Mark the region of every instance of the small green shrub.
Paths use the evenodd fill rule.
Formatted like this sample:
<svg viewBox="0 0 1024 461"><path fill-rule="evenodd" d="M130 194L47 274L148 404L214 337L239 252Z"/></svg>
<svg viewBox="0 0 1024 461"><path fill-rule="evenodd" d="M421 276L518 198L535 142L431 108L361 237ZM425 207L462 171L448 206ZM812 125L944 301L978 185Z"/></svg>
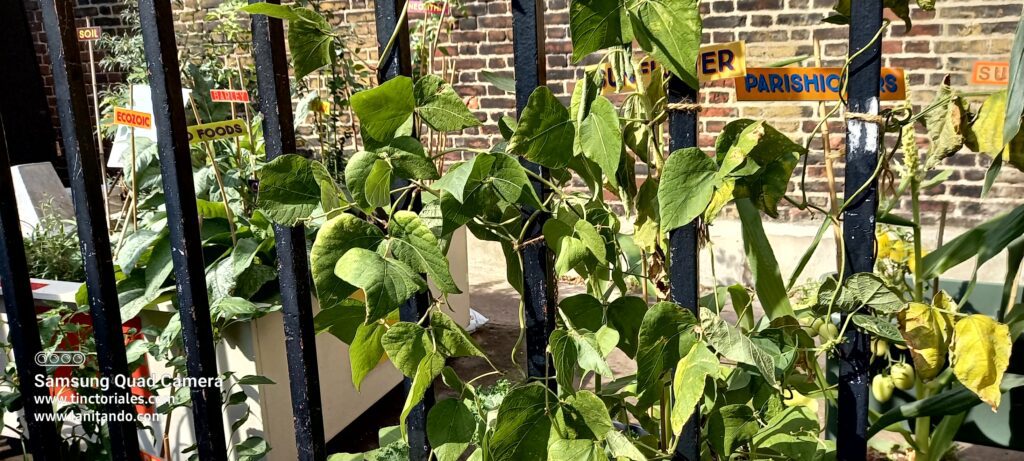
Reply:
<svg viewBox="0 0 1024 461"><path fill-rule="evenodd" d="M55 280L72 281L84 281L85 276L83 266L75 224L71 221L66 221L56 214L51 203L47 202L42 209L44 214L24 243L30 277Z"/></svg>

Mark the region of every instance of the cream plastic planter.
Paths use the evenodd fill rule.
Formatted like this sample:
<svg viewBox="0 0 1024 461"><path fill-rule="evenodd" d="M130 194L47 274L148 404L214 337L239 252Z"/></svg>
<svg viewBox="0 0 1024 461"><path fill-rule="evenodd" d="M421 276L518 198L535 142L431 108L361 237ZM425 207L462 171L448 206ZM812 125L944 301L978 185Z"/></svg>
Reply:
<svg viewBox="0 0 1024 461"><path fill-rule="evenodd" d="M276 385L245 386L248 408L252 413L228 445L234 445L251 436L263 437L272 448L268 460L288 460L297 458L292 417L282 316L279 311L254 321L235 325L224 332L224 340L217 350L218 370L233 371L237 377L256 374L272 379ZM348 346L330 334L317 335L317 350L325 433L328 440L337 434L401 381L401 374L391 365L384 363L368 375L357 393L352 383L348 358ZM453 311L448 313L463 327L469 322L469 291L465 227L454 233L448 254L453 278L464 293L448 297ZM169 424L169 438L174 460L185 460L189 455L180 453L195 442L190 409L180 408L175 410ZM79 284L46 281L51 284L35 292L39 301L73 302ZM163 305L140 314L144 327L164 328L173 311L171 305ZM225 434L229 432L230 425L243 415L245 405L237 405L225 413ZM152 454L160 453L160 446L152 443L154 437L147 431L140 432L143 450ZM161 376L169 372L159 361L147 356L150 376ZM163 434L165 417L147 423L153 434ZM16 415L4 415L4 423L14 426ZM6 341L7 332L5 326L0 331L0 340ZM6 323L6 314L0 304L0 316ZM0 357L0 366L4 366L10 357ZM4 431L5 436L15 435Z"/></svg>

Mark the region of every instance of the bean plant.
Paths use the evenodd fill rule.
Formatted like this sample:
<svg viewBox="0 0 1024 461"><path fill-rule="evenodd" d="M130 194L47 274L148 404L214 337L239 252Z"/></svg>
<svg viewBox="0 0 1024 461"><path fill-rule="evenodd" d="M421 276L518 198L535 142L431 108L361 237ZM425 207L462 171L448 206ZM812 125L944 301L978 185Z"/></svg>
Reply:
<svg viewBox="0 0 1024 461"><path fill-rule="evenodd" d="M347 343L355 387L377 366L393 366L411 380L401 421L439 380L456 395L434 404L427 417L427 435L437 460L539 460L668 459L680 443L679 430L697 413L703 459L835 459L835 442L822 438L818 402L835 407L838 389L825 370L852 328L871 336L874 344L874 396L887 401L895 387L915 390L918 401L872 417L870 432L895 431L924 459L942 459L966 411L981 401L997 410L1004 390L1022 384L1021 377L1008 374L1014 295L1007 295L998 318L969 312L960 300L936 288L942 273L976 255L979 266L1009 246L1017 249L1024 230L1024 208L1014 209L925 254L920 206L923 190L944 180L943 161L966 147L1020 168L1017 132L1002 129L1020 121L1022 88L988 95L962 94L945 84L934 102L916 112L909 103L882 112L884 130L897 142L887 148L873 178L885 184L878 221L884 224L878 272L846 274L840 237L836 272L798 284L822 237L841 222L845 207L865 191L858 190L823 207L789 188L798 165L809 163L809 141L798 143L763 120L740 119L725 125L710 155L695 147L668 152L664 127L669 110L692 110L667 104L666 89L672 79L697 88L695 65L702 33L697 0L573 1L569 5L574 62L595 54L617 74L636 75L644 53L661 68L617 104L602 94L600 76L588 71L575 85L568 106L546 86L534 90L519 118L505 117L497 123L503 139L489 149L425 146L423 140L481 125L448 81L430 72L383 81L350 97L363 147L347 160L341 185L322 162L297 155L283 155L262 167L256 207L270 220L284 225L305 224L316 232L309 255L320 308L316 326ZM539 242L525 237L527 226L540 222L556 276L579 275L586 292L560 299L546 354L554 373L513 385L497 406L483 403L475 377L460 376L447 360L456 357L489 358L451 317L446 297L471 288L455 284L445 253L454 232L464 226L478 238L502 245L510 286L523 293L522 248ZM670 302L667 233L696 222L703 249L714 256L708 230L728 207L737 210L753 285L722 285L716 280L693 307ZM253 4L245 10L288 20L293 64L299 75L331 64L333 41L322 17L305 7ZM803 210L822 224L795 272L785 280L761 221L778 216L782 206ZM430 305L419 320L400 320L399 307L415 296L427 296ZM633 361L636 372L613 372L607 360L614 351ZM885 5L911 26L908 0L893 0ZM842 0L828 22L847 23L851 2ZM921 152L914 136L920 124L928 131L927 152ZM468 155L469 160L443 165L448 154ZM523 167L522 159L544 166L544 175ZM896 254L892 235L911 246ZM974 97L987 97L979 111L968 103ZM910 216L896 206L907 198L911 204ZM918 0L919 8L932 9L935 2ZM842 110L839 104L820 123Z"/></svg>

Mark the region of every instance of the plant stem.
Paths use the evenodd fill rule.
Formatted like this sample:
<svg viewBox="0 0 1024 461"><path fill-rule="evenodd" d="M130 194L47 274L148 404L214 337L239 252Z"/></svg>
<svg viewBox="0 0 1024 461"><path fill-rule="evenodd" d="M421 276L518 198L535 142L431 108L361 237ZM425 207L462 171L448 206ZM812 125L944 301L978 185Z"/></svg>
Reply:
<svg viewBox="0 0 1024 461"><path fill-rule="evenodd" d="M914 171L911 180L911 196L913 219L914 225L913 229L914 249L914 299L918 302L923 302L924 286L922 256L922 241L920 206L920 183L917 173Z"/></svg>
<svg viewBox="0 0 1024 461"><path fill-rule="evenodd" d="M917 455L917 459L928 459L928 451L930 447L930 417L926 416L916 418L915 423L915 441L918 447ZM917 402L927 398L931 395L930 389L919 378L916 389Z"/></svg>

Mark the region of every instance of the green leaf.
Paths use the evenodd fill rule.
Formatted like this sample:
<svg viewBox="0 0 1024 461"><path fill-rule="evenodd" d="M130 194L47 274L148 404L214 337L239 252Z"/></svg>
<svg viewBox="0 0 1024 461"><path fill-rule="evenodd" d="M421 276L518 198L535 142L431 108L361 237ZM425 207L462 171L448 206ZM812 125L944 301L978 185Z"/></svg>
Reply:
<svg viewBox="0 0 1024 461"><path fill-rule="evenodd" d="M715 179L718 170L715 162L696 147L679 150L671 154L666 162L664 172L658 190L658 199L662 231L667 232L686 225L702 214L710 202L714 189L718 183Z"/></svg>
<svg viewBox="0 0 1024 461"><path fill-rule="evenodd" d="M473 435L476 431L477 421L473 412L461 399L443 399L431 408L427 417L426 433L431 446L438 461L457 461L473 440Z"/></svg>
<svg viewBox="0 0 1024 461"><path fill-rule="evenodd" d="M386 140L394 137L395 133L412 116L415 109L415 99L412 79L404 76L399 76L388 81L375 88L358 92L351 97L351 105L361 124L361 128L375 140Z"/></svg>
<svg viewBox="0 0 1024 461"><path fill-rule="evenodd" d="M117 255L116 262L126 276L130 275L136 264L143 254L162 236L167 232L159 232L143 228L134 232L127 237Z"/></svg>
<svg viewBox="0 0 1024 461"><path fill-rule="evenodd" d="M549 219L543 224L542 232L547 243L552 250L556 254L555 267L556 274L560 276L565 274L583 262L589 253L587 244L575 235L575 230L569 224L557 219Z"/></svg>
<svg viewBox="0 0 1024 461"><path fill-rule="evenodd" d="M297 15L291 6L275 4L263 2L259 2L246 5L240 8L240 10L252 14L262 14L274 18L286 20L292 20L297 19Z"/></svg>
<svg viewBox="0 0 1024 461"><path fill-rule="evenodd" d="M259 193L257 199L257 207L273 222L287 226L291 226L309 217L321 202L321 189L313 170L310 160L295 154L287 154L276 158L267 163L260 169Z"/></svg>
<svg viewBox="0 0 1024 461"><path fill-rule="evenodd" d="M853 323L876 336L884 339L894 344L904 344L905 342L898 328L889 321L885 319L870 315L860 314L854 314L851 319Z"/></svg>
<svg viewBox="0 0 1024 461"><path fill-rule="evenodd" d="M395 213L388 225L388 231L393 238L390 240L392 253L401 261L418 272L426 273L429 277L442 292L448 294L457 294L461 292L452 278L447 258L442 252L436 236L426 227L415 213L403 210Z"/></svg>
<svg viewBox="0 0 1024 461"><path fill-rule="evenodd" d="M480 125L480 121L471 113L452 86L436 75L425 75L416 81L414 91L417 106L416 110L425 122L433 129L442 132L456 131Z"/></svg>
<svg viewBox="0 0 1024 461"><path fill-rule="evenodd" d="M390 205L390 196L393 170L390 164L383 160L376 160L365 179L365 199L370 208L382 208Z"/></svg>
<svg viewBox="0 0 1024 461"><path fill-rule="evenodd" d="M314 328L317 334L327 332L333 335L346 344L351 344L358 328L363 322L366 316L365 311L365 306L362 301L351 298L346 298L336 305L329 308L321 308L320 312L314 317ZM335 277L332 272L330 277Z"/></svg>
<svg viewBox="0 0 1024 461"><path fill-rule="evenodd" d="M733 452L735 448L747 443L757 430L758 426L752 409L747 404L732 404L722 406L712 411L708 418L707 429L709 442L715 451L723 456L727 456Z"/></svg>
<svg viewBox="0 0 1024 461"><path fill-rule="evenodd" d="M1008 101L1003 131L1003 139L1015 139L1020 131L1021 119L1024 114L1024 24L1024 19L1018 25L1010 56L1010 75L1008 91Z"/></svg>
<svg viewBox="0 0 1024 461"><path fill-rule="evenodd" d="M295 18L289 20L288 35L289 48L296 79L301 79L312 72L331 64L331 58L334 52L334 35L330 25L324 17L311 9L300 7L292 7Z"/></svg>
<svg viewBox="0 0 1024 461"><path fill-rule="evenodd" d="M589 113L580 126L578 133L582 150L584 155L599 165L606 179L614 185L618 184L615 178L623 151L623 144L622 133L617 112L613 104L606 97L598 96L591 106Z"/></svg>
<svg viewBox="0 0 1024 461"><path fill-rule="evenodd" d="M335 275L335 265L352 248L374 249L384 239L381 231L376 227L350 214L341 214L323 223L314 242L310 254L311 273L321 309L325 311L341 306L349 296L355 292L356 288ZM364 312L361 320L366 318Z"/></svg>
<svg viewBox="0 0 1024 461"><path fill-rule="evenodd" d="M605 461L607 458L599 442L589 439L554 439L551 444L548 450L549 454L547 460L550 461Z"/></svg>
<svg viewBox="0 0 1024 461"><path fill-rule="evenodd" d="M966 232L923 257L922 278L927 279L935 278L950 269L976 256L975 271L983 264L998 254L1010 244L1024 233L1024 206L1020 206L1007 213L992 219Z"/></svg>
<svg viewBox="0 0 1024 461"><path fill-rule="evenodd" d="M877 276L871 273L857 273L849 277L844 283L845 290L843 294L844 302L854 305L866 305L879 312L891 314L901 311L905 304L898 294L893 291Z"/></svg>
<svg viewBox="0 0 1024 461"><path fill-rule="evenodd" d="M673 382L673 389L675 401L672 407L671 416L673 427L682 428L691 417L693 412L703 395L707 378L717 376L719 365L718 358L701 342L696 342L691 348L679 361L677 365Z"/></svg>
<svg viewBox="0 0 1024 461"><path fill-rule="evenodd" d="M614 427L608 409L600 397L588 390L581 390L566 398L562 406L563 420L571 431L576 432L578 436L591 437L595 438L612 431Z"/></svg>
<svg viewBox="0 0 1024 461"><path fill-rule="evenodd" d="M332 175L322 163L312 160L311 164L313 176L319 187L320 191L320 203L321 209L325 212L329 212L347 206L348 204L340 189L335 182Z"/></svg>
<svg viewBox="0 0 1024 461"><path fill-rule="evenodd" d="M511 203L515 203L539 209L544 208L524 168L515 158L503 153L490 154L494 159L489 176L490 184L501 199Z"/></svg>
<svg viewBox="0 0 1024 461"><path fill-rule="evenodd" d="M426 288L426 284L418 274L403 262L382 256L375 252L361 248L352 248L339 259L335 267L335 274L341 279L350 284L363 289L366 295L367 317L366 321L370 322L381 319L397 308L414 294Z"/></svg>
<svg viewBox="0 0 1024 461"><path fill-rule="evenodd" d="M558 308L561 313L571 324L574 329L585 329L592 332L596 332L603 324L604 310L604 306L598 299L591 295L586 293L581 293L563 299L558 303Z"/></svg>
<svg viewBox="0 0 1024 461"><path fill-rule="evenodd" d="M400 418L402 434L406 435L406 425L407 417L415 407L423 398L427 390L432 388L434 379L438 376L445 365L445 359L442 355L434 353L430 353L424 357L418 366L409 388Z"/></svg>
<svg viewBox="0 0 1024 461"><path fill-rule="evenodd" d="M381 339L381 344L393 365L407 377L414 377L419 365L428 354L432 352L433 346L430 338L426 330L418 324L410 322L398 322L388 328Z"/></svg>
<svg viewBox="0 0 1024 461"><path fill-rule="evenodd" d="M620 335L619 348L631 358L635 358L639 340L639 333L642 321L647 311L647 303L641 298L633 296L625 296L617 299L608 305L606 313L608 326L614 328Z"/></svg>
<svg viewBox="0 0 1024 461"><path fill-rule="evenodd" d="M551 431L551 422L546 404L548 390L540 384L535 383L513 389L506 395L499 408L493 431L489 441L490 461L546 460L548 455L548 442Z"/></svg>
<svg viewBox="0 0 1024 461"><path fill-rule="evenodd" d="M378 322L367 324L362 324L357 327L349 348L349 357L351 368L353 385L358 392L363 380L380 362L385 352L380 340L388 330L386 326Z"/></svg>
<svg viewBox="0 0 1024 461"><path fill-rule="evenodd" d="M635 36L642 49L648 52L657 61L692 88L699 88L696 74L697 56L701 43L702 25L697 0L643 0L632 2L629 8L630 18Z"/></svg>
<svg viewBox="0 0 1024 461"><path fill-rule="evenodd" d="M431 331L438 346L446 357L466 357L470 356L483 357L487 357L475 343L466 331L446 314L435 311L430 314L430 319Z"/></svg>
<svg viewBox="0 0 1024 461"><path fill-rule="evenodd" d="M406 179L439 179L436 165L429 158L419 140L409 136L399 136L387 142L387 144L379 147L376 146L371 150L389 161L396 175Z"/></svg>
<svg viewBox="0 0 1024 461"><path fill-rule="evenodd" d="M247 439L235 447L236 453L239 461L257 461L265 459L271 448L267 442L262 437L254 436Z"/></svg>
<svg viewBox="0 0 1024 461"><path fill-rule="evenodd" d="M806 406L794 406L786 409L769 420L765 427L758 431L751 441L751 445L759 451L770 450L779 453L789 459L823 459L815 455L820 450L829 450L824 441L819 440L817 436L819 429L817 414Z"/></svg>
<svg viewBox="0 0 1024 461"><path fill-rule="evenodd" d="M480 77L482 80L490 83L500 90L509 93L515 93L516 89L516 83L514 78L508 76L504 76L488 70L481 70Z"/></svg>
<svg viewBox="0 0 1024 461"><path fill-rule="evenodd" d="M721 162L720 177L734 177L736 182L732 196L738 199L748 197L763 211L770 216L778 217L777 205L787 191L792 174L800 157L806 153L804 147L766 123L744 119L735 121L726 126L716 144L717 159Z"/></svg>
<svg viewBox="0 0 1024 461"><path fill-rule="evenodd" d="M575 0L570 3L570 32L573 44L573 50L572 59L575 64L593 52L624 44L622 28L624 8L622 0Z"/></svg>
<svg viewBox="0 0 1024 461"><path fill-rule="evenodd" d="M258 375L248 375L241 378L237 381L237 384L242 385L272 385L277 384L272 380L264 376Z"/></svg>
<svg viewBox="0 0 1024 461"><path fill-rule="evenodd" d="M163 285L167 278L173 270L173 259L171 253L171 245L169 237L165 236L157 241L152 248L145 270L146 285L145 289L146 293L153 293L160 289Z"/></svg>
<svg viewBox="0 0 1024 461"><path fill-rule="evenodd" d="M487 177L496 158L488 154L478 154L467 161L453 165L441 178L432 185L436 188L447 192L460 203L466 203L467 198L480 189Z"/></svg>
<svg viewBox="0 0 1024 461"><path fill-rule="evenodd" d="M749 199L740 199L736 202L742 225L744 248L755 283L755 291L768 317L773 320L780 317L792 316L794 312L789 300L774 253L765 233L761 222L760 213Z"/></svg>
<svg viewBox="0 0 1024 461"><path fill-rule="evenodd" d="M575 129L570 119L568 111L547 87L541 86L532 93L523 111L517 127L508 144L508 152L522 156L534 162L550 168L560 169L568 165L572 152Z"/></svg>
<svg viewBox="0 0 1024 461"><path fill-rule="evenodd" d="M548 350L552 357L552 363L555 370L555 379L559 386L560 393L571 393L575 392L575 370L577 369L578 357L578 349L576 343L570 336L567 330L559 328L552 331L548 343Z"/></svg>
<svg viewBox="0 0 1024 461"><path fill-rule="evenodd" d="M608 432L605 436L605 443L612 457L618 460L624 458L633 461L648 461L645 455L624 435L616 430Z"/></svg>
<svg viewBox="0 0 1024 461"><path fill-rule="evenodd" d="M651 307L646 313L640 326L637 357L637 383L638 407L647 408L661 398L663 377L695 343L696 339L692 331L697 322L692 313L676 304L668 302L660 302Z"/></svg>
<svg viewBox="0 0 1024 461"><path fill-rule="evenodd" d="M211 306L211 310L221 312L225 318L230 318L241 315L252 315L257 313L261 310L255 304L245 299L237 297L223 297L215 300Z"/></svg>
<svg viewBox="0 0 1024 461"><path fill-rule="evenodd" d="M373 152L361 151L354 154L348 161L346 165L344 174L345 178L345 183L355 203L364 209L372 208L368 201L367 186L367 180L372 170L380 163L386 166L386 162L381 158L380 154Z"/></svg>
<svg viewBox="0 0 1024 461"><path fill-rule="evenodd" d="M738 329L729 324L717 314L703 306L700 310L701 327L706 341L720 354L729 360L754 366L760 373L762 378L773 387L779 387L775 374L775 361L772 356Z"/></svg>

